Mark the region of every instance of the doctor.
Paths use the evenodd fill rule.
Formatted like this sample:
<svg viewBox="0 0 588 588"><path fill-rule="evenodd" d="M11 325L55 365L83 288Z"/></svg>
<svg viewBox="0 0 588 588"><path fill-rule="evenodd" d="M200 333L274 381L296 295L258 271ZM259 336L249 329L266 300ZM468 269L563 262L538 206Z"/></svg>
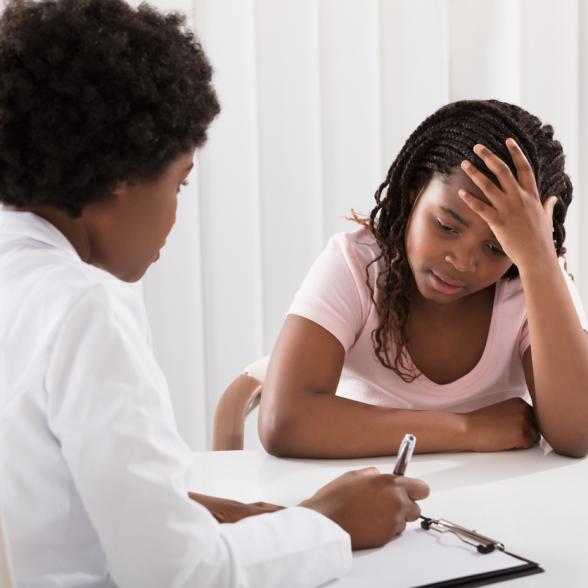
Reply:
<svg viewBox="0 0 588 588"><path fill-rule="evenodd" d="M269 504L247 505L188 493L191 456L176 429L164 378L153 357L143 301L123 283L137 281L156 260L175 221L177 195L192 169L195 150L205 142L207 126L220 110L211 83L211 69L200 45L178 15L163 15L145 5L134 10L122 0L11 0L0 20L0 200L5 207L0 212L0 494L19 587L125 587L129 588L315 586L341 575L350 567L351 550L385 544L421 512L415 501L426 497L429 489L420 481L380 474L374 468L347 474L331 482L298 507L285 509Z"/></svg>

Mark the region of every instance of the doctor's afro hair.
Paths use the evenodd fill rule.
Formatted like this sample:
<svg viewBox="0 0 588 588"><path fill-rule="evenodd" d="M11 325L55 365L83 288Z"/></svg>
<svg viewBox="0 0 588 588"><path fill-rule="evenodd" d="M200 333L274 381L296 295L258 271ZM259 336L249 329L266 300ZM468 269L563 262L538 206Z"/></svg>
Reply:
<svg viewBox="0 0 588 588"><path fill-rule="evenodd" d="M137 179L155 179L176 158L205 142L207 128L220 109L211 81L212 69L199 42L185 24L185 18L178 13L163 14L144 3L135 10L122 0L9 0L0 20L0 202L19 207L47 205L64 210L73 218L79 217L84 207L109 195L119 181Z"/></svg>

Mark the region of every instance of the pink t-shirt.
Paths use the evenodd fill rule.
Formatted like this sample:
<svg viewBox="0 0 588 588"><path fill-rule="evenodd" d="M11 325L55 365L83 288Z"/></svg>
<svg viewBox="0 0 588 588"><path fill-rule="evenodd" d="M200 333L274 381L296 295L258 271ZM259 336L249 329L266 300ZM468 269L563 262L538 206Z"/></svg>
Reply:
<svg viewBox="0 0 588 588"><path fill-rule="evenodd" d="M365 228L352 233L335 234L309 271L288 312L304 317L320 325L338 339L346 353L337 395L376 405L408 409L467 412L514 397L526 397L527 390L522 362L522 357L529 344L526 306L520 279L501 280L497 283L491 321L485 349L479 362L470 372L453 382L444 385L436 384L421 374L413 383L406 383L392 370L384 367L375 354L371 334L378 326L379 319L366 282L365 266L379 254L379 248L372 234ZM571 278L561 268L584 330L586 321L579 295ZM373 287L377 270L381 267L381 260L370 267L370 281Z"/></svg>

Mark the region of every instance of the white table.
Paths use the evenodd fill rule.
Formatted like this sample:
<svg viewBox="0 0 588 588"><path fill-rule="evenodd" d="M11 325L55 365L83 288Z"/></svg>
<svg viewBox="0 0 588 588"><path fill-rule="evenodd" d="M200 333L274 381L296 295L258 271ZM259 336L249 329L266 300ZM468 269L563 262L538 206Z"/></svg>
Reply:
<svg viewBox="0 0 588 588"><path fill-rule="evenodd" d="M423 514L445 518L502 541L508 550L536 561L545 569L545 573L506 581L503 585L555 588L586 588L588 584L588 459L575 460L537 449L489 454L455 453L416 455L410 465L406 475L422 478L430 485L431 495L422 505ZM354 460L328 460L278 459L258 450L253 451L199 452L194 454L192 489L202 493L251 502L262 500L285 505L293 505L308 497L319 487L338 475L352 469L373 465L385 472L391 471L395 458L377 458Z"/></svg>

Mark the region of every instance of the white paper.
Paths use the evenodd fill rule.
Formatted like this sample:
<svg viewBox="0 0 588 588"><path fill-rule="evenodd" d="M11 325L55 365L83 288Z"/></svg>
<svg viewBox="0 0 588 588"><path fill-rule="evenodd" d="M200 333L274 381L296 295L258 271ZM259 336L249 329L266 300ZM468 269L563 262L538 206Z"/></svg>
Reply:
<svg viewBox="0 0 588 588"><path fill-rule="evenodd" d="M393 540L382 548L355 552L352 570L343 578L328 585L338 588L365 586L372 588L410 588L437 582L525 565L525 562L499 550L486 554L479 553L475 546L464 543L451 532L440 533L432 530L426 531L421 529L418 521L408 524L403 534Z"/></svg>

